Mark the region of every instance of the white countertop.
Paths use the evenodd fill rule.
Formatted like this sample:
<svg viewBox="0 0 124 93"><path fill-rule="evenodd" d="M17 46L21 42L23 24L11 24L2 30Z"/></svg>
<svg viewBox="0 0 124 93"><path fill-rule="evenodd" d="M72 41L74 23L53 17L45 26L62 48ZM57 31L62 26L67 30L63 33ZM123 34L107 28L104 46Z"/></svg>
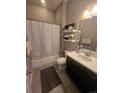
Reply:
<svg viewBox="0 0 124 93"><path fill-rule="evenodd" d="M92 71L97 74L97 58L92 56L86 57L88 56L84 56L84 53L81 53L81 54L74 51L72 52L68 52L67 55L68 56L70 57L79 63Z"/></svg>

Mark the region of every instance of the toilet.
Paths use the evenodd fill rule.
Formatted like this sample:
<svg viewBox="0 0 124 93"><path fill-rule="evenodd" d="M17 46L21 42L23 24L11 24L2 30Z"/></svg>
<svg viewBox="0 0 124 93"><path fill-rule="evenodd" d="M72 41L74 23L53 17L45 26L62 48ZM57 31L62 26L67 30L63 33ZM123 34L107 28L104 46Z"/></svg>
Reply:
<svg viewBox="0 0 124 93"><path fill-rule="evenodd" d="M62 70L66 68L66 54L70 51L65 50L65 57L61 57L57 59L57 63L59 71L60 70Z"/></svg>

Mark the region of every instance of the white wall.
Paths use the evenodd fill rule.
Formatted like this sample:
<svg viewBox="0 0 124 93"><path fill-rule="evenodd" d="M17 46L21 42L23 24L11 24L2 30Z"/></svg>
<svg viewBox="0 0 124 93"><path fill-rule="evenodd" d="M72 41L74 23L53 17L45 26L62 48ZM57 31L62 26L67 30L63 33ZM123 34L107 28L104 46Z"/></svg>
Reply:
<svg viewBox="0 0 124 93"><path fill-rule="evenodd" d="M41 6L31 3L28 3L27 1L26 10L26 17L32 19L43 21L43 22L54 23L54 11L50 10L46 8L44 8Z"/></svg>

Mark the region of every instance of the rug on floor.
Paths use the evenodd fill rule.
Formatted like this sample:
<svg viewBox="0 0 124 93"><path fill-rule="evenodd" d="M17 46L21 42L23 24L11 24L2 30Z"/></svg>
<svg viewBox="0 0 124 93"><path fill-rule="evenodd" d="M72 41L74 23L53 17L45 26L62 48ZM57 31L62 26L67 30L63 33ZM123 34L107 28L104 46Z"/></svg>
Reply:
<svg viewBox="0 0 124 93"><path fill-rule="evenodd" d="M46 68L40 71L41 80L42 92L43 93L48 93L54 88L61 84L62 84L62 83L56 71L53 66Z"/></svg>

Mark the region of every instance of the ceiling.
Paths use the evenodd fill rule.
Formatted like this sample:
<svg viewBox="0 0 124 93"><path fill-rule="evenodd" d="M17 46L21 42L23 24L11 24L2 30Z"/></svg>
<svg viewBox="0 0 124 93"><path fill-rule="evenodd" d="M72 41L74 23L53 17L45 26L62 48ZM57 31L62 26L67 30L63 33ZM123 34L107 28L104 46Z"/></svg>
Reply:
<svg viewBox="0 0 124 93"><path fill-rule="evenodd" d="M44 0L47 2L45 4L41 3L41 0L26 0L29 2L39 5L46 7L49 9L54 10L60 5L63 0Z"/></svg>

